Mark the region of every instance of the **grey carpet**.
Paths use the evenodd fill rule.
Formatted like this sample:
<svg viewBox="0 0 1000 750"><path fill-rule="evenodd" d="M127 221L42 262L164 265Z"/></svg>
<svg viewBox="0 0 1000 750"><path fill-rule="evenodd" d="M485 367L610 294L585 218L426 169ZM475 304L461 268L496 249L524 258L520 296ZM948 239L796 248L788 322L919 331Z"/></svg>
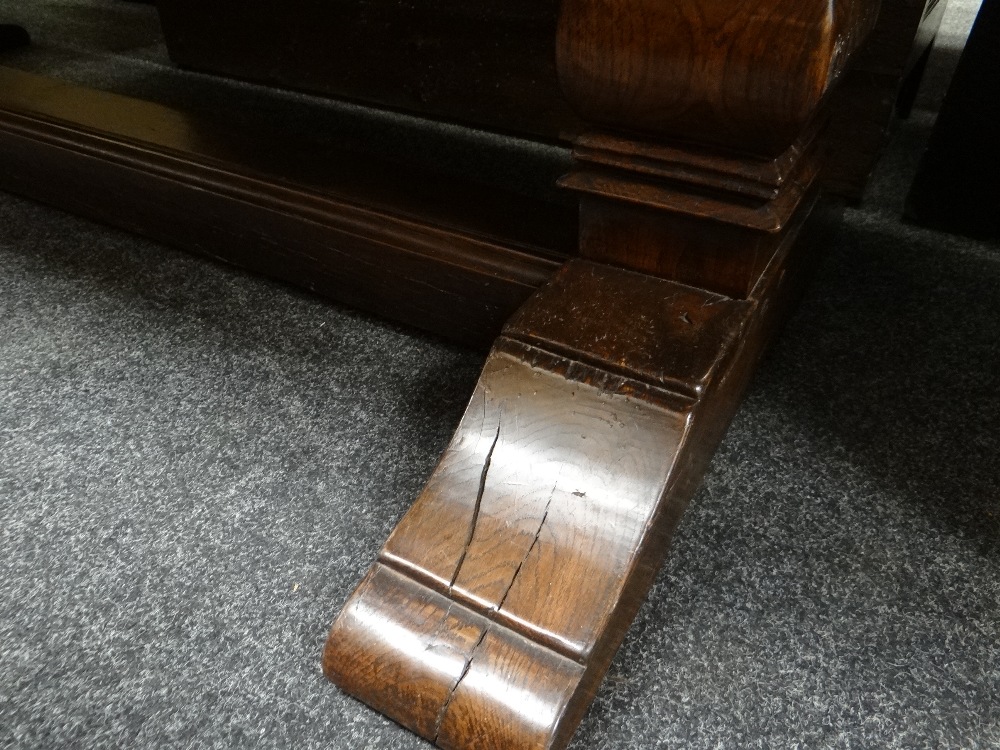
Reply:
<svg viewBox="0 0 1000 750"><path fill-rule="evenodd" d="M331 619L433 467L475 381L482 357L288 289L17 198L0 194L0 748L196 747L423 748L426 744L332 688L319 673L319 652ZM1000 747L1000 248L902 225L897 219L946 74L974 5L953 0L942 50L911 122L902 123L863 208L851 211L813 287L764 364L677 535L671 555L574 741L573 748L748 747ZM25 5L0 1L0 20L17 20Z"/></svg>

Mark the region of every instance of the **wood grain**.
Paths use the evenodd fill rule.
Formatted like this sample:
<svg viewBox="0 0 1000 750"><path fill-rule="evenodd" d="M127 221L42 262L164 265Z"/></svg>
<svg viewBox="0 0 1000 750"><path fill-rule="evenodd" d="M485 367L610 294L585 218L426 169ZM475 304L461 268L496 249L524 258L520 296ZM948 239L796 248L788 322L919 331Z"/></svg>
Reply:
<svg viewBox="0 0 1000 750"><path fill-rule="evenodd" d="M562 653L585 659L601 629L601 612L615 601L632 550L642 534L686 425L687 403L681 398L672 410L648 405L602 386L572 380L501 348L491 356L458 434L424 493L387 542L380 559L482 611L493 611L498 619ZM585 592L571 585L581 575L590 582ZM430 535L436 540L432 547L425 543Z"/></svg>
<svg viewBox="0 0 1000 750"><path fill-rule="evenodd" d="M879 4L862 0L767 0L747 4L723 0L563 0L557 50L559 75L564 92L585 121L609 128L718 146L738 152L774 157L789 147L800 133L875 21Z"/></svg>

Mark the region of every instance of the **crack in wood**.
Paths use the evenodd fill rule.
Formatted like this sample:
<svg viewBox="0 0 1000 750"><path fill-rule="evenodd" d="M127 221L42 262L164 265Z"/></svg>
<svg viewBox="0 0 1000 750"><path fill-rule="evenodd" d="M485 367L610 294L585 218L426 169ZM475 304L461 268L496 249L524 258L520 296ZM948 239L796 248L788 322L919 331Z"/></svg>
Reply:
<svg viewBox="0 0 1000 750"><path fill-rule="evenodd" d="M494 622L488 622L476 643L469 652L459 677L451 687L447 698L441 708L436 719L434 736L432 742L437 744L444 719L459 687L469 672L475 655L493 626ZM557 481L552 488L532 543L517 567L503 595L492 611L499 612L513 587L524 564L540 541L541 532L544 527L558 486ZM485 488L485 481L494 448L499 437L499 424L497 434L489 453L484 468L480 489L480 500ZM450 602L448 612L452 611Z"/></svg>
<svg viewBox="0 0 1000 750"><path fill-rule="evenodd" d="M441 708L436 718L434 736L432 740L432 744L437 744L443 722L460 685L467 675L471 668L472 662L476 652L480 647L484 641L492 626L492 623L487 623L475 645L473 646L465 660L463 669L456 681L451 687L447 698Z"/></svg>
<svg viewBox="0 0 1000 750"><path fill-rule="evenodd" d="M444 644L440 642L441 635L447 626L448 621L456 602L449 600L448 606L442 618L437 627L428 640L428 644L424 649L429 651L439 646L444 646L450 649L452 648L450 644Z"/></svg>
<svg viewBox="0 0 1000 750"><path fill-rule="evenodd" d="M497 430L486 457L481 474L476 500L474 505L467 538L453 574L448 586L450 593L459 577L473 540L478 522L488 474L491 465L493 453L499 441L501 425L500 414L498 418Z"/></svg>
<svg viewBox="0 0 1000 750"><path fill-rule="evenodd" d="M522 559L515 570L510 582L494 610L499 613L514 585L523 566L527 561L531 553L539 542L541 533L547 519L550 507L553 501L558 484L558 479L551 491L533 540Z"/></svg>

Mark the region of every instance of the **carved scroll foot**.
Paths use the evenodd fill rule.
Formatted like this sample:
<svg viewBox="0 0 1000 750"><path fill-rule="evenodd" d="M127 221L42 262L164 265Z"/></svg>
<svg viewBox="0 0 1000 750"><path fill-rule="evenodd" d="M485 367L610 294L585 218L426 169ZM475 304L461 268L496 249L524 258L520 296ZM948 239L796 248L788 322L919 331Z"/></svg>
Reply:
<svg viewBox="0 0 1000 750"><path fill-rule="evenodd" d="M668 281L587 261L572 261L514 317L493 349L457 433L416 503L389 538L378 559L334 623L324 655L324 671L340 687L443 748L564 748L588 705L662 561L669 538L730 419L790 282L794 279L787 251L798 232L792 231L749 299L737 300Z"/></svg>

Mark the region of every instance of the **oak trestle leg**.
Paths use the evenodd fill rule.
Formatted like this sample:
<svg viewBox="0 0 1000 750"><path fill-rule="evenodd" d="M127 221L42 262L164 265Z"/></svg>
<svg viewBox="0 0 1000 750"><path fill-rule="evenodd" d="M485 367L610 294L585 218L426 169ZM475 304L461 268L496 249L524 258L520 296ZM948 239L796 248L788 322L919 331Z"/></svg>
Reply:
<svg viewBox="0 0 1000 750"><path fill-rule="evenodd" d="M715 264L689 266L686 273L706 279L712 268L725 269L714 281L731 291L747 284L747 294L724 293L593 260L571 260L514 315L495 344L457 432L419 498L390 537L374 565L335 621L324 654L324 672L341 687L442 748L558 748L566 745L589 704L665 556L674 529L734 413L768 339L794 299L832 215L809 182L792 185L798 199L776 233L715 222L720 236L731 242L734 232L746 232L745 242L718 246ZM666 236L654 256L681 268L689 245ZM614 214L614 198L587 196L590 211ZM584 172L565 181L592 184ZM666 214L663 221L686 221L689 216ZM745 263L745 257L765 252L768 258ZM751 282L756 262L764 267Z"/></svg>
<svg viewBox="0 0 1000 750"><path fill-rule="evenodd" d="M838 42L832 39L817 87L807 66L772 84L782 90L763 114L748 81L728 66L745 53L751 65L760 51L736 34L717 61L710 45L694 51L717 66L718 86L686 92L692 106L651 106L679 78L654 60L661 34L670 39L670 14L658 0L609 4L636 14L633 43L616 48L622 39L603 4L574 0L563 5L559 52L563 88L587 119L602 124L575 140L576 167L560 183L580 196L580 259L571 260L513 316L496 342L457 432L432 476L333 625L322 662L327 675L344 689L442 748L562 748L568 743L664 558L680 515L699 483L773 331L794 297L830 214L818 186L825 150L821 102ZM856 5L848 8L850 34L871 23ZM776 15L769 33L782 26Z"/></svg>
<svg viewBox="0 0 1000 750"><path fill-rule="evenodd" d="M741 300L589 261L572 261L511 320L488 358L476 390L454 438L418 500L393 533L333 627L324 655L324 671L342 688L443 748L563 748L578 724L662 562L673 531L733 413L769 335L799 283L804 259L813 250L796 230L775 255L749 299Z"/></svg>

